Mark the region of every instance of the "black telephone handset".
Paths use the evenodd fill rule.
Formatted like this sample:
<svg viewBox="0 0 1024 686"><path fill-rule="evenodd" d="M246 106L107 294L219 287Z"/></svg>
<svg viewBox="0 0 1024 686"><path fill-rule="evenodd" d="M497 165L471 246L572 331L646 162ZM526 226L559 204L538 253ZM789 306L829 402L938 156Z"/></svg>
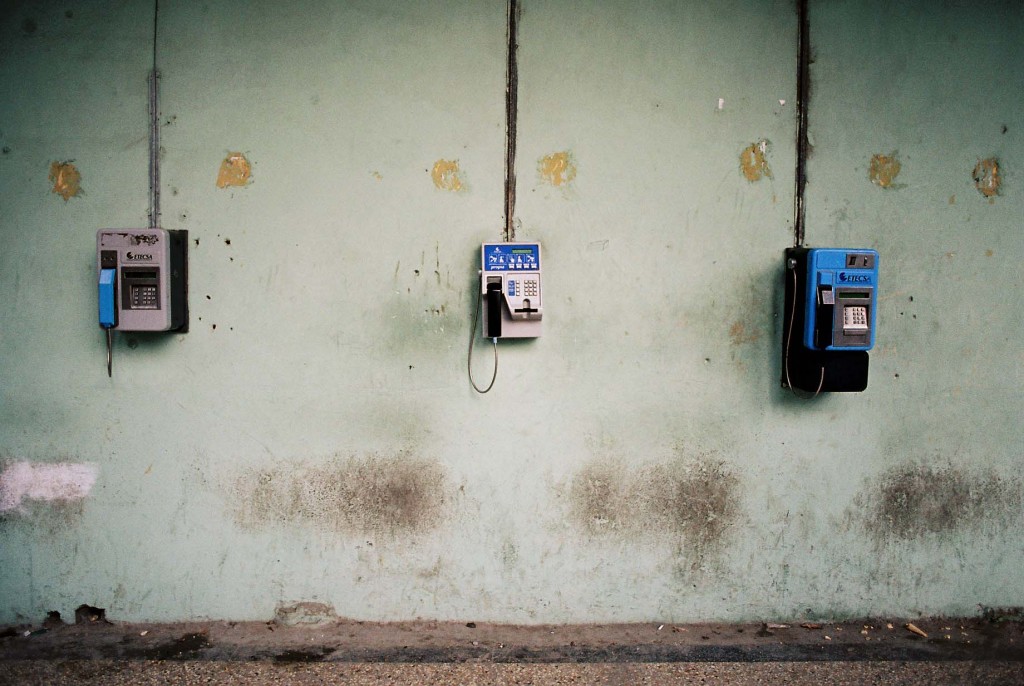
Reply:
<svg viewBox="0 0 1024 686"><path fill-rule="evenodd" d="M491 282L487 284L487 330L484 337L493 338L500 338L502 335L502 285L499 280L498 282Z"/></svg>
<svg viewBox="0 0 1024 686"><path fill-rule="evenodd" d="M835 301L835 295L832 286L819 286L818 290L817 311L815 321L815 344L822 350L831 345L833 340L833 325Z"/></svg>

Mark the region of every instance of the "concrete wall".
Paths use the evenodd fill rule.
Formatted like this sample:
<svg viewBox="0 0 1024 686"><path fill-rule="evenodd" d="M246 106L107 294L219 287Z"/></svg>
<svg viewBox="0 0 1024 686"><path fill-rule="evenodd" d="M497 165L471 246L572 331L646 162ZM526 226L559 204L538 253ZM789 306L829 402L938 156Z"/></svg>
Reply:
<svg viewBox="0 0 1024 686"><path fill-rule="evenodd" d="M95 323L94 231L147 224L147 76L152 60L153 5L112 1L83 3L25 2L0 9L0 360L0 622L92 604L120 620L261 619L300 602L353 618L580 622L975 612L978 605L1024 605L1021 497L1021 238L1024 101L1024 12L1018 4L811 2L813 46L807 238L809 245L877 248L883 256L879 332L867 393L800 400L778 388L783 249L792 243L797 17L791 2L523 2L520 35L517 237L543 241L546 309L543 338L501 344L496 388L480 397L465 378L479 244L502 232L506 9L503 2L393 3L162 2L156 50L161 71L162 226L190 231L191 329L187 334L117 336L112 380L104 372L104 339ZM477 378L489 378L491 353L485 343L473 359Z"/></svg>

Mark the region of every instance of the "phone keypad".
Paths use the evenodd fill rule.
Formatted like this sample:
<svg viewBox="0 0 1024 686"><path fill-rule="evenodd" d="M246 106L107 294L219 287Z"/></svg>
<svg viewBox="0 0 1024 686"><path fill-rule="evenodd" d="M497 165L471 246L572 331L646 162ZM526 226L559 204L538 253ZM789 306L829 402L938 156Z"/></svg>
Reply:
<svg viewBox="0 0 1024 686"><path fill-rule="evenodd" d="M131 285L131 305L132 309L159 309L158 297L156 285Z"/></svg>
<svg viewBox="0 0 1024 686"><path fill-rule="evenodd" d="M526 297L537 297L539 292L539 281L534 279L528 279L523 281L522 285L523 289L523 295Z"/></svg>
<svg viewBox="0 0 1024 686"><path fill-rule="evenodd" d="M867 307L863 306L845 306L843 313L843 325L844 333L853 334L858 334L867 333L868 327Z"/></svg>

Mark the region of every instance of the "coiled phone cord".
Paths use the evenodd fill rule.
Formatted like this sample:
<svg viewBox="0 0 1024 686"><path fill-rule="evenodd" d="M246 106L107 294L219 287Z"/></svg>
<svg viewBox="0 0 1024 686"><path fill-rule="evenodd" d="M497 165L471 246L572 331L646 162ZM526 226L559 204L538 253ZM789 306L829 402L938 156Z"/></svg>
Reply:
<svg viewBox="0 0 1024 686"><path fill-rule="evenodd" d="M791 308L787 330L784 365L784 371L787 385L793 394L802 399L807 400L815 398L820 392L823 386L825 369L822 365L818 387L812 396L800 395L790 381L789 370L789 356L792 331L796 305L797 276L795 267L787 265L792 274L793 280L793 296L791 300Z"/></svg>
<svg viewBox="0 0 1024 686"><path fill-rule="evenodd" d="M471 329L468 354L467 359L467 370L471 384L476 392L484 394L490 391L495 383L498 367L497 338L491 338L492 342L494 357L494 367L492 377L488 386L484 390L477 386L473 377L472 366L473 353L477 327L477 322L481 320L481 313L482 293L478 292L478 297L476 311Z"/></svg>

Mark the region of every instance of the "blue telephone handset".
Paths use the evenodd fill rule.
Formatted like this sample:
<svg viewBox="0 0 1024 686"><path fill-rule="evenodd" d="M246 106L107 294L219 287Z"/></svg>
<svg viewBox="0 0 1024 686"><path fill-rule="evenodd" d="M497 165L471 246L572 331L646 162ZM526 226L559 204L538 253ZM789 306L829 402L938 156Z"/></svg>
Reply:
<svg viewBox="0 0 1024 686"><path fill-rule="evenodd" d="M116 269L101 269L99 277L99 326L105 329L109 329L116 326Z"/></svg>

